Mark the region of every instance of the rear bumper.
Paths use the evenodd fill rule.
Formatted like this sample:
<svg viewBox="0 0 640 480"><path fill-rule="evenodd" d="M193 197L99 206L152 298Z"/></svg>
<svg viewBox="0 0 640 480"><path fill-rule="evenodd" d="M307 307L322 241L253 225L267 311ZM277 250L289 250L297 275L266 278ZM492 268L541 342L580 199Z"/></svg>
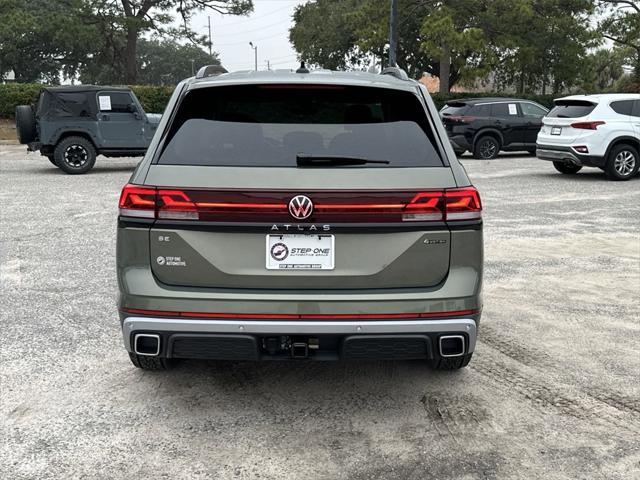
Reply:
<svg viewBox="0 0 640 480"><path fill-rule="evenodd" d="M248 319L229 320L137 317L124 317L122 327L124 344L128 352L133 352L136 334L158 335L160 339L159 355L168 358L187 358L233 360L261 360L293 358L287 354L270 355L264 347L266 339L286 336L311 346L311 338L319 341L319 350L309 350L308 359L331 360L358 358L385 359L435 358L440 356L439 339L444 336L457 336L464 339L462 355L470 354L475 350L477 325L475 318L461 318L425 320L327 321L297 321L279 320L259 321Z"/></svg>
<svg viewBox="0 0 640 480"><path fill-rule="evenodd" d="M472 147L465 135L453 135L449 136L449 140L455 152L462 152L472 150Z"/></svg>
<svg viewBox="0 0 640 480"><path fill-rule="evenodd" d="M538 159L552 161L558 161L583 166L604 167L605 163L605 158L603 157L581 154L577 152L570 147L560 147L537 144L536 155Z"/></svg>

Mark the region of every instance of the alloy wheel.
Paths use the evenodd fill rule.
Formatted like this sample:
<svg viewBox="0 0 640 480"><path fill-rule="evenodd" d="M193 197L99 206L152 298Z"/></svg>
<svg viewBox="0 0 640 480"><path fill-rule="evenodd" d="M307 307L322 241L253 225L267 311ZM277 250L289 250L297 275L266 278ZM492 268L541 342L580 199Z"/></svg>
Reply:
<svg viewBox="0 0 640 480"><path fill-rule="evenodd" d="M67 164L75 168L81 167L85 165L88 159L88 152L83 146L74 144L67 147L64 153L64 159Z"/></svg>
<svg viewBox="0 0 640 480"><path fill-rule="evenodd" d="M614 167L617 173L622 176L625 177L631 174L634 170L636 163L636 159L634 153L628 150L621 150L616 156L614 160Z"/></svg>
<svg viewBox="0 0 640 480"><path fill-rule="evenodd" d="M490 140L486 140L481 143L480 148L480 153L482 158L489 159L494 157L496 153L497 149L496 143Z"/></svg>

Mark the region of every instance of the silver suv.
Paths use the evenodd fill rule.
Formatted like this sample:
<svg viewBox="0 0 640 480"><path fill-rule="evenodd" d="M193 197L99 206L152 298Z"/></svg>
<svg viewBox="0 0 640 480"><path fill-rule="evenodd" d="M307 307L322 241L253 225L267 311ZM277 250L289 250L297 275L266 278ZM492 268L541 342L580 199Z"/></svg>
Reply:
<svg viewBox="0 0 640 480"><path fill-rule="evenodd" d="M117 268L120 291L119 307L124 343L135 367L164 370L175 359L250 360L421 359L442 370L467 366L474 350L482 305L483 240L480 198L454 154L433 103L426 89L395 67L380 74L319 71L226 73L209 76L205 67L197 75L178 84L147 153L122 192L119 204Z"/></svg>

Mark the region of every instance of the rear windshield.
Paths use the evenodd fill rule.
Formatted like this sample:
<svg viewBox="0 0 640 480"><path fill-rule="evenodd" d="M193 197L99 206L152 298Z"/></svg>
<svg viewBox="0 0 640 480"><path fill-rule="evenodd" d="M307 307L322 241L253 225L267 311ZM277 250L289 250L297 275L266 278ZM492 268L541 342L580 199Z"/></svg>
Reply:
<svg viewBox="0 0 640 480"><path fill-rule="evenodd" d="M555 106L547 115L547 117L568 118L580 118L588 115L595 109L595 105L589 102L583 101L558 101Z"/></svg>
<svg viewBox="0 0 640 480"><path fill-rule="evenodd" d="M297 165L297 156L324 157L345 157L381 161L381 163L364 163L358 168L419 167L442 166L442 161L434 144L433 134L423 108L417 97L410 93L380 88L318 85L252 85L250 86L212 87L193 90L186 95L179 107L158 160L159 164L187 165L285 167Z"/></svg>

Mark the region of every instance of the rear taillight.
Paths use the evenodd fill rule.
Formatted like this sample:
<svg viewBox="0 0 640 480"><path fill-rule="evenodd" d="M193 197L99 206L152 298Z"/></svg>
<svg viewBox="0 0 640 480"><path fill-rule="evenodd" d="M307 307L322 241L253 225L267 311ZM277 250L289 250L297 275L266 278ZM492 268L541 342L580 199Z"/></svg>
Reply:
<svg viewBox="0 0 640 480"><path fill-rule="evenodd" d="M445 199L446 221L480 219L482 208L480 197L478 191L473 187L466 187L468 188L453 189L445 191Z"/></svg>
<svg viewBox="0 0 640 480"><path fill-rule="evenodd" d="M409 203L403 208L402 221L439 221L444 220L444 192L440 191L429 191L417 193Z"/></svg>
<svg viewBox="0 0 640 480"><path fill-rule="evenodd" d="M158 198L158 207L157 214L158 218L163 219L192 220L199 220L198 206L189 197L184 191L178 190L171 190L159 189L157 194Z"/></svg>
<svg viewBox="0 0 640 480"><path fill-rule="evenodd" d="M455 123L460 123L465 124L470 123L476 120L476 117L470 116L466 116L462 115L464 116L450 116L444 117L447 119Z"/></svg>
<svg viewBox="0 0 640 480"><path fill-rule="evenodd" d="M601 121L589 121L587 122L580 122L572 123L571 126L572 128L579 129L596 130L598 126L603 125L607 122Z"/></svg>
<svg viewBox="0 0 640 480"><path fill-rule="evenodd" d="M128 184L123 188L119 202L119 214L125 216L143 218L155 218L156 202L156 188L142 187L136 185Z"/></svg>
<svg viewBox="0 0 640 480"><path fill-rule="evenodd" d="M480 219L482 209L479 194L474 187L439 190L428 190L420 192L394 191L390 192L330 191L305 192L314 203L313 214L302 223L373 223L454 221ZM247 192L194 189L189 190L146 187L128 184L123 189L119 204L120 216L172 220L195 220L217 222L231 222L290 223L296 221L289 211L288 204L297 193L285 192L255 191Z"/></svg>

